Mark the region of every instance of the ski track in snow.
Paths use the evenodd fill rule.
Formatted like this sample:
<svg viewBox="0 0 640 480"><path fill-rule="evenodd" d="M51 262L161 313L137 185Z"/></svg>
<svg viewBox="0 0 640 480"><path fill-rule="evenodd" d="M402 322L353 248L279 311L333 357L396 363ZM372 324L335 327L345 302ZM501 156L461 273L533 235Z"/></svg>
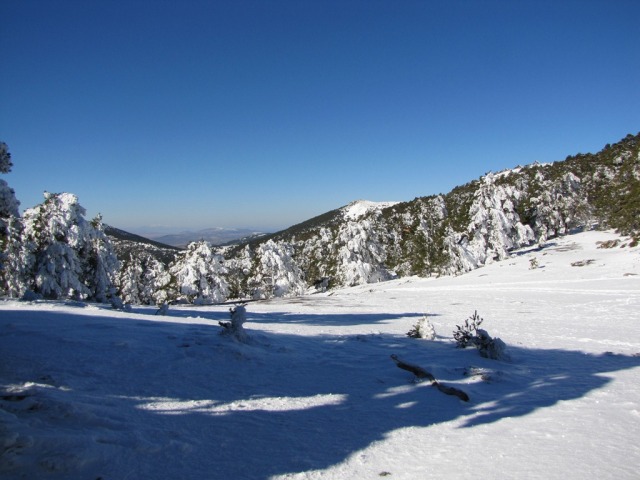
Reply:
<svg viewBox="0 0 640 480"><path fill-rule="evenodd" d="M545 248L522 250L506 260L460 276L435 279L410 278L301 297L248 303L247 344L219 335L218 320L228 320L228 306L172 307L167 316L155 316L155 308L139 307L128 313L76 302L0 302L0 476L4 479L42 478L87 479L349 479L510 478L527 479L638 478L640 416L640 248L597 249L596 242L617 237L610 232L588 232L552 241ZM451 332L476 310L485 319L481 327L508 344L509 361L483 359L475 349L455 349ZM444 394L396 367L389 357L392 353L431 372L442 383L464 390L470 397L469 403ZM405 333L425 314L439 335L434 341L409 339ZM591 259L596 260L579 267L571 264ZM540 267L530 268L533 256Z"/></svg>

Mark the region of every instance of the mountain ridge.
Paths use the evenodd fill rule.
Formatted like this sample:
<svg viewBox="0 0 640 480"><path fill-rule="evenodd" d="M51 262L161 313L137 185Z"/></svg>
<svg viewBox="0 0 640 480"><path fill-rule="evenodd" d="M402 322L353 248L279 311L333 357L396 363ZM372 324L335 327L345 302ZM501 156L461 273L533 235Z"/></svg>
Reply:
<svg viewBox="0 0 640 480"><path fill-rule="evenodd" d="M164 263L166 268L153 263L153 300L146 294L147 301L162 302L216 303L228 299L257 299L302 295L316 291L374 283L407 276L434 277L461 274L509 257L513 250L538 244L580 229L613 229L632 238L631 243L640 242L640 134L630 135L594 154L578 154L550 164L535 163L487 174L455 187L449 193L425 196L402 202L374 202L358 200L280 231L232 245L215 247L206 241L196 242ZM120 293L126 292L128 287L120 285Z"/></svg>
<svg viewBox="0 0 640 480"><path fill-rule="evenodd" d="M372 209L353 219L344 214L354 202L252 242L239 245L225 253L226 262L231 268L236 293L252 296L267 295L280 282L280 292L300 292L309 286L328 283L329 288L370 283L406 275L434 276L459 274L507 257L510 251L563 235L576 228L616 228L621 233L640 239L640 135L628 135L616 144L609 144L596 154L578 154L550 164L535 163L485 175L452 189L449 193L421 197ZM275 255L281 263L269 259ZM291 266L287 272L283 265Z"/></svg>
<svg viewBox="0 0 640 480"><path fill-rule="evenodd" d="M195 231L187 230L177 233L158 236L153 239L158 242L181 248L185 248L190 243L203 240L217 246L222 245L227 245L233 243L244 242L252 238L267 235L267 233L259 231L255 229L237 228L212 227Z"/></svg>

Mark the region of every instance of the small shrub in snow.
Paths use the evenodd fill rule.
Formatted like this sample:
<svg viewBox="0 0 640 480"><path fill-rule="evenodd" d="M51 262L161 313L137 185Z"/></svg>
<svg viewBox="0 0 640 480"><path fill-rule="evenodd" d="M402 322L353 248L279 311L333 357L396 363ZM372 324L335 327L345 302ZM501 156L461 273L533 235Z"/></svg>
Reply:
<svg viewBox="0 0 640 480"><path fill-rule="evenodd" d="M536 257L532 257L529 261L529 269L536 269L540 266Z"/></svg>
<svg viewBox="0 0 640 480"><path fill-rule="evenodd" d="M119 297L114 295L110 300L111 307L115 310L119 310L127 312L131 312L132 308L130 304L126 303Z"/></svg>
<svg viewBox="0 0 640 480"><path fill-rule="evenodd" d="M464 326L457 325L457 330L453 334L455 340L458 348L465 348L471 345L475 346L482 357L497 360L507 360L506 345L500 338L494 338L490 336L486 330L478 328L483 321L476 310L473 315L465 321Z"/></svg>
<svg viewBox="0 0 640 480"><path fill-rule="evenodd" d="M483 320L475 310L474 314L466 320L462 326L456 324L457 330L453 332L453 336L456 341L456 346L459 348L466 348L467 346L475 344L473 339L476 337L478 328L483 321Z"/></svg>
<svg viewBox="0 0 640 480"><path fill-rule="evenodd" d="M475 344L479 351L479 353L482 357L497 360L504 360L508 359L508 355L506 353L506 344L499 338L492 338L484 329L478 329Z"/></svg>
<svg viewBox="0 0 640 480"><path fill-rule="evenodd" d="M423 316L412 328L407 334L410 338L418 338L422 339L431 340L435 339L436 335L435 328L431 323L426 316Z"/></svg>
<svg viewBox="0 0 640 480"><path fill-rule="evenodd" d="M230 335L242 342L246 341L248 337L243 325L246 320L246 310L245 305L239 305L230 309L231 322L219 322L219 325L223 327L221 334L226 335Z"/></svg>
<svg viewBox="0 0 640 480"><path fill-rule="evenodd" d="M30 302L44 299L42 295L31 290L26 290L22 296L21 299L22 301L26 301Z"/></svg>
<svg viewBox="0 0 640 480"><path fill-rule="evenodd" d="M163 303L158 305L158 310L156 311L156 315L167 315L168 313L169 308L169 304L166 302Z"/></svg>

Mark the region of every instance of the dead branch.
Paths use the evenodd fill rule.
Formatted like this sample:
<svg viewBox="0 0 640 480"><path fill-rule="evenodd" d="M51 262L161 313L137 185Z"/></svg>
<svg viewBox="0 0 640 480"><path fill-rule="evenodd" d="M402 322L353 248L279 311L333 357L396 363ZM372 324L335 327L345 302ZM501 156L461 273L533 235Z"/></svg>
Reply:
<svg viewBox="0 0 640 480"><path fill-rule="evenodd" d="M411 364L399 359L397 355L393 354L390 357L396 364L400 368L414 374L416 378L429 380L431 384L444 394L456 396L461 400L467 402L469 401L469 396L461 390L454 387L447 386L438 382L432 374L419 366Z"/></svg>

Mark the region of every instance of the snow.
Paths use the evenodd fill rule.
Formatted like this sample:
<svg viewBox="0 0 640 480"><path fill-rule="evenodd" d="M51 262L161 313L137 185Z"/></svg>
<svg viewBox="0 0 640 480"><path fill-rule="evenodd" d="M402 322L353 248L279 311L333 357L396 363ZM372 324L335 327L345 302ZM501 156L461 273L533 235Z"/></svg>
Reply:
<svg viewBox="0 0 640 480"><path fill-rule="evenodd" d="M351 203L342 209L345 218L349 220L356 221L368 213L375 210L381 210L399 203L400 202L376 202L364 200L358 200Z"/></svg>
<svg viewBox="0 0 640 480"><path fill-rule="evenodd" d="M640 461L640 250L624 239L610 249L596 243L619 239L614 233L589 231L550 241L540 247L518 250L511 257L460 276L425 279L413 277L300 297L253 302L246 305L246 343L219 334L218 321L229 321L229 305L171 307L164 317L151 307L138 307L129 312L110 310L106 305L77 302L0 302L0 476L4 479L38 478L43 479L277 479L281 480L478 478L635 479ZM456 349L451 332L475 311L485 319L481 327L505 342L511 361L483 359L475 349ZM395 366L390 353L424 368L446 385L462 389L470 396L469 403L443 393ZM436 330L436 340L410 339L405 334L425 315Z"/></svg>

